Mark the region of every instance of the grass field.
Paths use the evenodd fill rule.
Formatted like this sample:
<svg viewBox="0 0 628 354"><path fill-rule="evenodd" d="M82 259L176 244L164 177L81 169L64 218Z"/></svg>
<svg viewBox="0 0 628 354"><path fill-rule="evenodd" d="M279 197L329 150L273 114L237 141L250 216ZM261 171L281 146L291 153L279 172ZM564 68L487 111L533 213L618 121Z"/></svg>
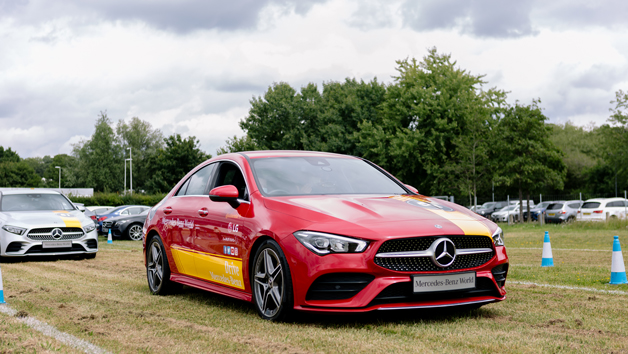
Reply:
<svg viewBox="0 0 628 354"><path fill-rule="evenodd" d="M330 353L449 352L458 353L517 352L528 353L551 352L628 352L628 285L612 286L607 284L610 276L612 236L619 235L624 249L628 249L628 228L624 225L575 225L565 226L518 225L504 228L511 266L507 283L508 297L506 301L464 313L438 311L412 311L351 316L314 316L301 313L293 323L270 323L259 319L251 304L185 287L181 294L165 297L150 295L147 287L140 242L116 241L112 246L103 241L96 260L31 261L2 263L5 299L12 308L112 352L127 353L198 352L221 353ZM79 352L29 328L13 317L0 313L0 353ZM545 230L550 231L555 267L541 268L541 250ZM602 290L620 291L620 294L606 293ZM602 289L598 292L579 288ZM538 286L530 283L562 287Z"/></svg>

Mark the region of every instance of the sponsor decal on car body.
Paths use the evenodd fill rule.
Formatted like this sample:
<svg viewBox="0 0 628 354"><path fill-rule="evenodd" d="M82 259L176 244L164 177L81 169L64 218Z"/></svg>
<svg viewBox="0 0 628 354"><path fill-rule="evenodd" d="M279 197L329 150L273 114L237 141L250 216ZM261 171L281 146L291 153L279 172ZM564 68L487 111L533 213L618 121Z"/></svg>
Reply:
<svg viewBox="0 0 628 354"><path fill-rule="evenodd" d="M244 284L242 270L242 261L237 258L224 255L218 255L201 252L183 248L182 247L172 246L171 250L176 266L180 273L191 276L244 290Z"/></svg>

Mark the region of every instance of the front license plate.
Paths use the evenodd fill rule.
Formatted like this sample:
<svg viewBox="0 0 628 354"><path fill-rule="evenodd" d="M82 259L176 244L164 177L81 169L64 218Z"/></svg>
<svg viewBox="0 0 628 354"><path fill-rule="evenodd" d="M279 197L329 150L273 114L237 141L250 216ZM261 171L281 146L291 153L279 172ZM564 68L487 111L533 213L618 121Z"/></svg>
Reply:
<svg viewBox="0 0 628 354"><path fill-rule="evenodd" d="M583 215L591 215L591 213L583 213Z"/></svg>
<svg viewBox="0 0 628 354"><path fill-rule="evenodd" d="M105 233L107 233L109 230L109 228L102 227L102 231Z"/></svg>
<svg viewBox="0 0 628 354"><path fill-rule="evenodd" d="M426 292L448 291L452 290L469 289L475 288L476 276L476 272L470 272L466 273L458 273L442 275L417 275L413 276L413 288L415 293Z"/></svg>
<svg viewBox="0 0 628 354"><path fill-rule="evenodd" d="M555 213L548 213L548 216L555 216Z"/></svg>
<svg viewBox="0 0 628 354"><path fill-rule="evenodd" d="M42 249L59 248L71 248L72 246L72 241L48 241L42 243Z"/></svg>

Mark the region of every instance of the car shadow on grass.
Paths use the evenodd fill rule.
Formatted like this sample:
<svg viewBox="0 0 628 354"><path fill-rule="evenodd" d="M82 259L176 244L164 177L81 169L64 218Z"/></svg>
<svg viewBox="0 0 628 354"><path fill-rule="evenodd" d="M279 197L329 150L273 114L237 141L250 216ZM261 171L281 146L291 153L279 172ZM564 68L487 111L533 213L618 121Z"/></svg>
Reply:
<svg viewBox="0 0 628 354"><path fill-rule="evenodd" d="M11 257L0 257L0 263L9 263L42 262L52 262L68 260L85 260L89 258L84 254L73 254L71 255L47 256L33 256Z"/></svg>
<svg viewBox="0 0 628 354"><path fill-rule="evenodd" d="M426 309L372 311L364 313L313 313L301 311L296 311L287 322L302 325L312 326L320 328L361 328L367 326L389 324L444 323L455 322L461 319L495 318L500 316L498 308L491 308L490 304L479 308L472 306L460 306ZM177 295L200 306L213 306L222 310L226 309L238 312L244 315L258 317L256 309L252 303L205 291L191 287L184 286L182 291Z"/></svg>

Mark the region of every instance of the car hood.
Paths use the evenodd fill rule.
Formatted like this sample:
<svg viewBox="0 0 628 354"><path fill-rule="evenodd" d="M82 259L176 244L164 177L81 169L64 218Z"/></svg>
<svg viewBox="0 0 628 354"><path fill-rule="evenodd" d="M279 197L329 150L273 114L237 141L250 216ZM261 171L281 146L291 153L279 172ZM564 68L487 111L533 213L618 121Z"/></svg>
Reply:
<svg viewBox="0 0 628 354"><path fill-rule="evenodd" d="M297 217L311 222L306 228L310 230L328 232L359 237L381 239L381 238L435 235L481 235L490 236L498 228L493 222L459 205L441 200L418 195L395 195L391 196L373 195L353 195L349 196L307 196L266 198L264 202L268 209Z"/></svg>
<svg viewBox="0 0 628 354"><path fill-rule="evenodd" d="M47 210L45 211L23 211L1 212L2 218L1 223L15 226L28 228L41 227L77 227L79 228L90 223L94 224L92 220L87 218L83 213L77 210L69 211L68 210L52 211Z"/></svg>
<svg viewBox="0 0 628 354"><path fill-rule="evenodd" d="M105 220L108 221L114 221L133 220L140 220L142 221L146 219L146 215L142 215L136 214L138 215L126 215L111 217Z"/></svg>

